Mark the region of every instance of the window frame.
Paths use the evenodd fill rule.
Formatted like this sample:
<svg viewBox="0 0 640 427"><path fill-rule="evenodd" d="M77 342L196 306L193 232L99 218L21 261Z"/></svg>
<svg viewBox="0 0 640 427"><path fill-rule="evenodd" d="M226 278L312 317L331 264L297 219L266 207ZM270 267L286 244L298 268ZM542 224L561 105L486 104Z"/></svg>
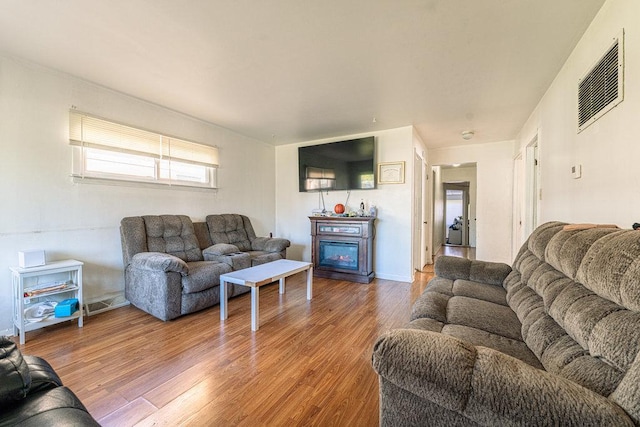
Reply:
<svg viewBox="0 0 640 427"><path fill-rule="evenodd" d="M218 147L178 138L105 119L74 110L69 110L69 144L72 149L72 177L80 182L91 180L126 182L147 185L186 187L217 190ZM138 157L142 160L146 159L149 167L153 164L153 173L145 176L102 170L91 170L87 163L92 160L91 154L102 152L122 157L122 165L127 164L127 157L130 161L136 160L130 156ZM175 178L176 169L171 168L172 164L194 166L200 168L203 181ZM128 148L127 138L131 138L133 150ZM172 145L176 154L172 155Z"/></svg>

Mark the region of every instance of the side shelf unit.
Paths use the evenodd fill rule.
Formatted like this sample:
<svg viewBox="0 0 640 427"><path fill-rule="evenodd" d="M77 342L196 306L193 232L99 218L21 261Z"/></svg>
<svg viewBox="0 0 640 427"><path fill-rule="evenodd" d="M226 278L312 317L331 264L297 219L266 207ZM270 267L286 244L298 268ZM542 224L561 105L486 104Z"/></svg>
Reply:
<svg viewBox="0 0 640 427"><path fill-rule="evenodd" d="M13 295L13 320L14 334L20 336L20 344L25 344L25 333L31 331L62 322L77 319L79 328L83 326L82 275L82 262L75 260L65 260L49 263L42 266L27 268L14 267L10 268L12 277ZM66 317L56 317L52 316L36 321L29 321L24 311L48 300L57 302L71 298L77 298L79 305L78 310Z"/></svg>

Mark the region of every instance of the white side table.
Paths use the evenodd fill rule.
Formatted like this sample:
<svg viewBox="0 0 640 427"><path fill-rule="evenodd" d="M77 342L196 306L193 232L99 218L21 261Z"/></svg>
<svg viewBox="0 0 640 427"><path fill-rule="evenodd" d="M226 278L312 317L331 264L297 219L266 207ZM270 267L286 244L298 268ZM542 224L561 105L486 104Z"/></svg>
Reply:
<svg viewBox="0 0 640 427"><path fill-rule="evenodd" d="M78 319L78 327L83 327L82 275L83 262L75 260L66 260L47 263L42 266L27 268L14 267L10 268L12 277L13 295L13 320L14 334L20 336L20 344L24 344L26 332L70 320ZM28 321L25 315L25 311L36 304L47 301L60 301L71 298L78 299L79 309L67 317L50 317L34 322Z"/></svg>

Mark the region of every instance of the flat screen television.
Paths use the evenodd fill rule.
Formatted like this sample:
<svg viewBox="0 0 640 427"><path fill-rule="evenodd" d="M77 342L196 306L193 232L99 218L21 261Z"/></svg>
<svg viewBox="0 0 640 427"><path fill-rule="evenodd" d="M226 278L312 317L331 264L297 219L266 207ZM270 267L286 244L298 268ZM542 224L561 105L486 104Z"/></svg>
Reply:
<svg viewBox="0 0 640 427"><path fill-rule="evenodd" d="M320 191L330 191L364 189L376 189L375 170L375 140L372 136L363 138L302 147L298 147L299 173L299 192Z"/></svg>

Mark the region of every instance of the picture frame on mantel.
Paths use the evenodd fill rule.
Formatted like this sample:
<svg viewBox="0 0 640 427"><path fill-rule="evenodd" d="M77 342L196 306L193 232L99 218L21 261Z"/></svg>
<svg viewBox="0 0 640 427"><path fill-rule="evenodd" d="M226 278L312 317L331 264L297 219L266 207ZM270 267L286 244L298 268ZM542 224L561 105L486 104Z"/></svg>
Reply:
<svg viewBox="0 0 640 427"><path fill-rule="evenodd" d="M405 182L405 161L400 161L398 162L386 162L378 164L378 184L401 184Z"/></svg>

